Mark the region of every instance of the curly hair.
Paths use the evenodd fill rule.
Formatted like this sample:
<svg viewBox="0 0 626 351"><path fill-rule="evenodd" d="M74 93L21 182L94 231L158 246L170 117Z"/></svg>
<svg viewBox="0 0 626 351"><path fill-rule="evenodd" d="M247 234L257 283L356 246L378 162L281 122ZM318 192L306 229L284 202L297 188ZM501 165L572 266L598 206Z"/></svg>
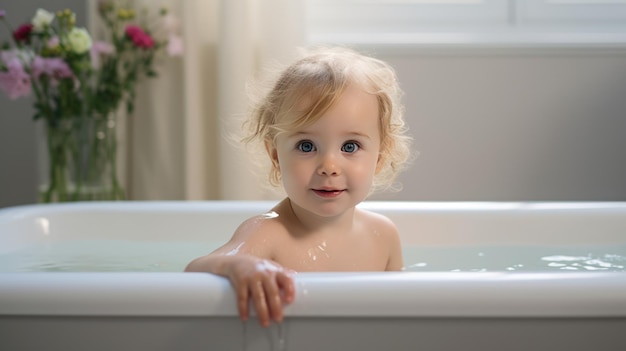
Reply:
<svg viewBox="0 0 626 351"><path fill-rule="evenodd" d="M394 69L382 60L366 56L348 48L337 47L313 49L282 71L270 90L254 107L250 119L245 123L249 134L242 139L247 145L257 140L274 147L279 134L300 129L316 122L333 104L349 85L357 84L365 91L377 97L378 105L380 140L379 160L375 177L372 185L372 191L390 188L399 172L404 168L410 154L411 139L407 134L407 128L403 117L404 109L401 103L402 93ZM279 186L281 181L280 171L277 165L272 165L269 176L270 185Z"/></svg>

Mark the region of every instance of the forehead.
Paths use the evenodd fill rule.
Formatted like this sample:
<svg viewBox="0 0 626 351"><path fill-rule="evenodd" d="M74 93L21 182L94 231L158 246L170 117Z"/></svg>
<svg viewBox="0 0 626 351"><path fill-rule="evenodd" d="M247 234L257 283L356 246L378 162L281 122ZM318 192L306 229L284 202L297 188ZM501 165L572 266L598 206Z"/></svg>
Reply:
<svg viewBox="0 0 626 351"><path fill-rule="evenodd" d="M340 94L336 98L328 108L316 118L311 120L299 128L295 128L294 132L319 132L330 133L335 132L365 134L371 137L379 135L379 112L378 99L376 95L368 93L356 85L350 85Z"/></svg>

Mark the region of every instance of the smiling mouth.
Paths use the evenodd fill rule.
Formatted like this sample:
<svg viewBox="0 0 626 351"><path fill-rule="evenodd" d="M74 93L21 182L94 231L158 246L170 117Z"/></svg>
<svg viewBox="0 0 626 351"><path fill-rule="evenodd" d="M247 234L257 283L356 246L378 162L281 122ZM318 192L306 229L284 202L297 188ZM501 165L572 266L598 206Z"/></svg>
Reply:
<svg viewBox="0 0 626 351"><path fill-rule="evenodd" d="M326 198L333 198L337 197L342 194L345 190L340 190L320 189L312 189L314 193L321 197Z"/></svg>

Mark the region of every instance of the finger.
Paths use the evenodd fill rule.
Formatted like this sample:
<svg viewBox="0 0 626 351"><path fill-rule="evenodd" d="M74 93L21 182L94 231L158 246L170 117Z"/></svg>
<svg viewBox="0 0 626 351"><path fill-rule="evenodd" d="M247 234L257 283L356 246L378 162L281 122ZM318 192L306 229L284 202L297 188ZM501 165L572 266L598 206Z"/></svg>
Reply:
<svg viewBox="0 0 626 351"><path fill-rule="evenodd" d="M258 281L254 284L251 284L250 289L252 298L255 308L259 322L263 327L268 327L270 322L269 319L269 315L264 288L262 281Z"/></svg>
<svg viewBox="0 0 626 351"><path fill-rule="evenodd" d="M247 321L249 317L249 290L247 284L239 284L236 288L237 306L240 317L243 322Z"/></svg>
<svg viewBox="0 0 626 351"><path fill-rule="evenodd" d="M281 322L283 318L282 311L282 302L278 285L275 279L267 279L264 284L266 294L266 298L269 310L269 314L275 322Z"/></svg>
<svg viewBox="0 0 626 351"><path fill-rule="evenodd" d="M295 298L295 284L292 275L287 273L278 273L276 277L277 282L279 287L283 293L283 296L286 303L292 303Z"/></svg>

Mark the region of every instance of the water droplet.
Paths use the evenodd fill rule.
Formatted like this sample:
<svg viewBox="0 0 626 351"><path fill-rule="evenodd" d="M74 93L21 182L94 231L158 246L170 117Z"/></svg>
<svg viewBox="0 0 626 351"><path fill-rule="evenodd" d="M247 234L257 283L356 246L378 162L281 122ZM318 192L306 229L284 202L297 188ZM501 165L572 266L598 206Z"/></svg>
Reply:
<svg viewBox="0 0 626 351"><path fill-rule="evenodd" d="M562 267L566 266L566 264L553 262L551 262L547 265L550 267Z"/></svg>
<svg viewBox="0 0 626 351"><path fill-rule="evenodd" d="M279 217L279 215L278 213L274 211L270 211L270 212L265 213L261 215L264 219L271 219Z"/></svg>
<svg viewBox="0 0 626 351"><path fill-rule="evenodd" d="M286 321L281 322L283 323L278 324L278 339L276 351L285 351L286 349L286 330L285 332L286 326Z"/></svg>

